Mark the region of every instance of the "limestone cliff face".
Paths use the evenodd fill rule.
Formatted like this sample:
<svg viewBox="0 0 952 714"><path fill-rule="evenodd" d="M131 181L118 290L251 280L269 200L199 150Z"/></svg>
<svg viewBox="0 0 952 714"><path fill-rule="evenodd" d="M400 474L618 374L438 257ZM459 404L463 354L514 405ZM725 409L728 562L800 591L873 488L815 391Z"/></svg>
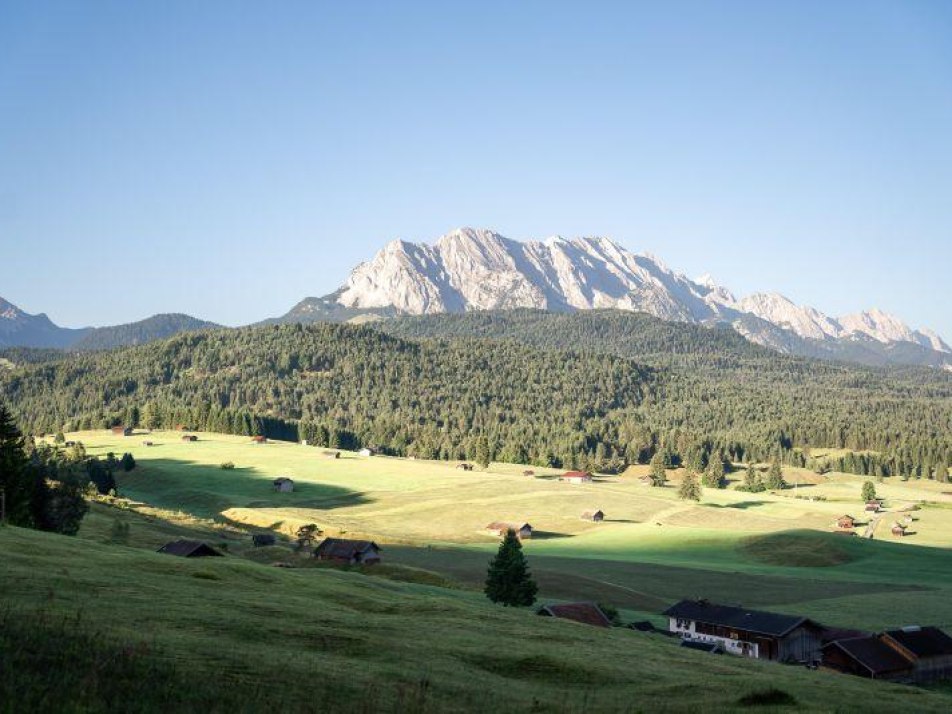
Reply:
<svg viewBox="0 0 952 714"><path fill-rule="evenodd" d="M914 330L895 317L878 310L835 318L807 306L802 306L777 293L760 293L737 299L730 290L717 284L708 274L693 281L650 255L632 253L611 239L599 237L565 238L558 236L541 241L516 242L490 230L462 228L441 236L433 245L394 240L367 262L356 267L340 290L323 298L308 298L282 319L318 319L327 315L345 318L370 311L380 316L526 308L567 311L606 308L642 311L666 320L701 323L727 322L750 340L788 353L818 355L830 352L845 359L860 352L866 361L876 361L875 354L895 345L916 346L915 363L940 364L952 350L934 331ZM889 354L883 353L883 364L896 360Z"/></svg>

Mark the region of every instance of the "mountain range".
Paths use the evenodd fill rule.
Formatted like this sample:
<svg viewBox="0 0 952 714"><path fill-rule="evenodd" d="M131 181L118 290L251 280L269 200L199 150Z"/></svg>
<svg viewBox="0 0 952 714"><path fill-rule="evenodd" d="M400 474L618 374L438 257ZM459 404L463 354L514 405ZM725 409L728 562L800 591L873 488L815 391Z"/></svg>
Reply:
<svg viewBox="0 0 952 714"><path fill-rule="evenodd" d="M558 312L603 309L644 312L663 320L703 325L728 325L750 341L786 354L851 361L874 365L899 364L952 368L952 348L934 331L912 328L896 317L876 309L838 317L829 316L812 307L800 306L779 293L759 293L740 298L707 275L693 280L671 269L655 256L634 253L605 237L551 238L541 241L516 242L490 230L462 228L440 237L433 245L396 240L385 245L370 261L358 265L339 289L326 296L305 298L285 314L264 323L379 320L403 316L528 308ZM104 349L158 339L183 331L219 326L187 315L157 315L140 322L111 327L71 329L57 327L45 314L29 315L0 298L0 347L18 346L63 348L74 350Z"/></svg>
<svg viewBox="0 0 952 714"><path fill-rule="evenodd" d="M738 299L730 290L716 283L709 275L693 280L668 268L661 260L650 255L632 253L611 239L596 237L565 238L558 236L542 241L518 242L488 230L462 228L444 235L432 245L393 240L370 260L357 266L342 287L327 296L303 300L274 322L346 320L474 311L531 308L560 312L606 308L645 312L660 319L706 325L727 324L753 342L789 354L881 364L952 365L952 347L930 330L914 330L894 316L876 309L840 317L830 317L813 308L798 305L779 293L760 293Z"/></svg>
<svg viewBox="0 0 952 714"><path fill-rule="evenodd" d="M182 314L158 314L140 321L115 326L76 328L65 328L55 325L45 313L31 315L4 299L0 297L0 348L15 347L50 348L74 350L98 350L145 343L171 336L180 332L220 327L219 325Z"/></svg>

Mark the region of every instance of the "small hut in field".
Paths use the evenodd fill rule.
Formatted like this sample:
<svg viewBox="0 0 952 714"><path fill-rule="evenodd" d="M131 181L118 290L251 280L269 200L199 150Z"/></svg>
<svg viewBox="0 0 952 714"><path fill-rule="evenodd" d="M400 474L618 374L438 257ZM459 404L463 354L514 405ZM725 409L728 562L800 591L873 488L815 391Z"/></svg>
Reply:
<svg viewBox="0 0 952 714"><path fill-rule="evenodd" d="M602 522L605 517L604 511L600 510L595 510L587 511L583 512L581 516L582 520L594 522Z"/></svg>
<svg viewBox="0 0 952 714"><path fill-rule="evenodd" d="M265 443L267 442L267 438L265 436L261 435L254 435L256 436L252 436L252 441L255 443Z"/></svg>
<svg viewBox="0 0 952 714"><path fill-rule="evenodd" d="M850 515L841 515L837 520L836 524L838 529L851 529L855 527L855 519Z"/></svg>
<svg viewBox="0 0 952 714"><path fill-rule="evenodd" d="M195 435L190 434L186 434L181 437L181 440L185 442L197 442L199 438Z"/></svg>
<svg viewBox="0 0 952 714"><path fill-rule="evenodd" d="M114 426L111 430L114 435L127 436L132 435L133 431L132 427L122 426Z"/></svg>
<svg viewBox="0 0 952 714"><path fill-rule="evenodd" d="M506 534L508 530L513 530L521 541L532 538L532 526L528 523L493 522L486 526L486 530L494 535L502 537Z"/></svg>
<svg viewBox="0 0 952 714"><path fill-rule="evenodd" d="M326 450L321 453L321 457L332 459L340 459L340 452L336 451Z"/></svg>
<svg viewBox="0 0 952 714"><path fill-rule="evenodd" d="M160 548L156 552L188 558L216 556L220 557L224 555L214 548L200 541L186 540L178 540L166 544Z"/></svg>
<svg viewBox="0 0 952 714"><path fill-rule="evenodd" d="M894 522L891 528L891 532L893 536L902 537L906 535L906 526L898 522Z"/></svg>
<svg viewBox="0 0 952 714"><path fill-rule="evenodd" d="M275 492L290 493L294 491L294 481L288 477L279 477L273 480L273 488Z"/></svg>

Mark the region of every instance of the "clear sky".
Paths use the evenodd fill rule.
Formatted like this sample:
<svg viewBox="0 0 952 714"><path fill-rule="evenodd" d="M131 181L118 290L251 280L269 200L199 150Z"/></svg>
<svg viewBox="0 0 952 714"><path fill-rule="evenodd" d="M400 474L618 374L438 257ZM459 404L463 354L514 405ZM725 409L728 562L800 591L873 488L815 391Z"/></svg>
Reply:
<svg viewBox="0 0 952 714"><path fill-rule="evenodd" d="M4 0L0 5L0 296L66 326L126 322L158 312L180 311L231 325L281 314L301 298L333 291L352 268L394 237L427 242L458 226L489 227L515 239L584 234L610 235L632 250L652 252L691 277L708 271L738 294L774 289L833 315L877 306L952 338L949 275L952 268L952 2L850 0L775 2L264 2L62 2Z"/></svg>

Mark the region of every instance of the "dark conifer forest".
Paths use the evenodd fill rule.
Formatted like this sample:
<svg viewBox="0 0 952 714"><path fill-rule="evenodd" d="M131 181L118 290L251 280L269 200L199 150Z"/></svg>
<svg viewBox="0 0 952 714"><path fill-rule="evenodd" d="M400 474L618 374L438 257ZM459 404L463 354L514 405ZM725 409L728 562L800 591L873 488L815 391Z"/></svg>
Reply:
<svg viewBox="0 0 952 714"><path fill-rule="evenodd" d="M476 459L477 446L488 444L492 459L611 471L661 455L672 465L683 461L704 468L713 457L733 462L772 461L881 476L943 478L952 453L952 376L935 370L873 368L785 356L751 344L730 329L668 323L641 314L609 311L556 314L532 311L398 318L371 326L294 324L189 333L146 345L96 353L3 353L10 366L0 367L0 399L10 405L24 431L37 434L124 425L146 428L184 428L294 440L307 439L310 444L346 448L371 446L388 453L440 459ZM852 451L834 460L811 457L811 448L841 447Z"/></svg>

